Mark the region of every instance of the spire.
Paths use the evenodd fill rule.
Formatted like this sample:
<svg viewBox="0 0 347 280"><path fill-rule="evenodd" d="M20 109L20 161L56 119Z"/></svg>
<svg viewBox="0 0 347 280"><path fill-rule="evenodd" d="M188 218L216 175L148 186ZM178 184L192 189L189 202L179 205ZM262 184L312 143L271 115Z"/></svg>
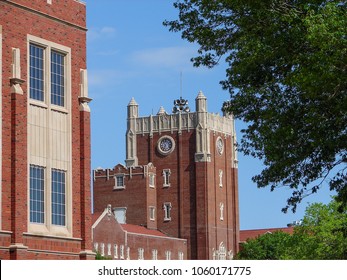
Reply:
<svg viewBox="0 0 347 280"><path fill-rule="evenodd" d="M127 107L128 107L128 118L137 118L138 116L138 105L134 98L132 96L132 98Z"/></svg>
<svg viewBox="0 0 347 280"><path fill-rule="evenodd" d="M129 106L137 106L138 105L133 96L128 105Z"/></svg>
<svg viewBox="0 0 347 280"><path fill-rule="evenodd" d="M197 97L196 98L196 112L207 112L207 99L201 90L200 90Z"/></svg>

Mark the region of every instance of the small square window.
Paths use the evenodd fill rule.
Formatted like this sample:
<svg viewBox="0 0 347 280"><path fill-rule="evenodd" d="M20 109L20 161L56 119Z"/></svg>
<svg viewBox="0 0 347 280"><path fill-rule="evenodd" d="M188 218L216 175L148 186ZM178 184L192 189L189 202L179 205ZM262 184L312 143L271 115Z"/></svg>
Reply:
<svg viewBox="0 0 347 280"><path fill-rule="evenodd" d="M115 184L114 189L123 189L125 188L124 179L124 174L118 174L120 175L116 175L115 178Z"/></svg>

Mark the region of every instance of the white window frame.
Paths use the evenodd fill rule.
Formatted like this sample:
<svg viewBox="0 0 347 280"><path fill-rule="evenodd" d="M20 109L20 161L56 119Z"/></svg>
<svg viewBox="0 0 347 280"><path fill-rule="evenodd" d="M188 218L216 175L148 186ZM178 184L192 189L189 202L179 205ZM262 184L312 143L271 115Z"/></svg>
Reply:
<svg viewBox="0 0 347 280"><path fill-rule="evenodd" d="M219 187L222 188L223 186L223 170L220 169L219 172Z"/></svg>
<svg viewBox="0 0 347 280"><path fill-rule="evenodd" d="M126 219L127 207L115 207L114 209L113 207L113 212L116 219L118 223L123 224L124 224L126 223ZM122 220L118 219L119 216L118 213L124 213L124 219Z"/></svg>
<svg viewBox="0 0 347 280"><path fill-rule="evenodd" d="M114 258L117 259L118 259L118 245L116 244L114 244Z"/></svg>
<svg viewBox="0 0 347 280"><path fill-rule="evenodd" d="M223 221L224 219L224 203L220 202L220 220Z"/></svg>
<svg viewBox="0 0 347 280"><path fill-rule="evenodd" d="M156 207L154 206L149 206L149 213L150 219L151 221L155 221L155 220L156 214L155 216L156 212L155 214Z"/></svg>
<svg viewBox="0 0 347 280"><path fill-rule="evenodd" d="M71 48L28 34L27 37L27 67L28 79L27 83L28 95L28 113L31 106L40 108L46 110L45 114L48 127L45 127L48 139L52 139L54 136L52 131L56 128L51 126L49 120L54 118L57 112L67 115L66 122L67 143L72 143L71 104L71 89L72 85L71 64ZM45 200L45 224L36 224L30 222L29 195L28 198L28 232L33 234L72 237L72 145L68 144L65 156L66 160L53 160L51 148L47 146L45 151L46 157L41 158L37 156L32 156L31 152L31 148L28 142L28 175L30 170L30 165L38 165L46 168L46 172L45 185L46 189ZM44 100L42 101L30 98L30 45L40 46L44 51L44 71L43 75L44 79ZM56 225L52 223L52 175L51 173L53 169L65 171L65 225ZM58 52L64 56L64 106L55 105L51 103L51 70L51 51ZM29 175L28 177L28 191L30 187ZM28 137L31 136L28 130Z"/></svg>
<svg viewBox="0 0 347 280"><path fill-rule="evenodd" d="M110 256L112 255L111 250L111 245L109 242L107 245L107 255Z"/></svg>
<svg viewBox="0 0 347 280"><path fill-rule="evenodd" d="M171 251L170 250L166 250L165 253L166 260L171 260Z"/></svg>
<svg viewBox="0 0 347 280"><path fill-rule="evenodd" d="M157 260L158 258L158 250L156 249L152 249L152 260Z"/></svg>
<svg viewBox="0 0 347 280"><path fill-rule="evenodd" d="M101 252L100 251L101 256L105 256L105 245L106 244L102 243L100 245L100 250Z"/></svg>
<svg viewBox="0 0 347 280"><path fill-rule="evenodd" d="M180 251L178 253L178 260L184 260L184 253Z"/></svg>
<svg viewBox="0 0 347 280"><path fill-rule="evenodd" d="M125 174L116 174L114 177L115 181L115 185L113 189L117 190L124 189L125 189ZM122 185L120 185L118 179L122 179Z"/></svg>
<svg viewBox="0 0 347 280"><path fill-rule="evenodd" d="M164 221L171 221L171 212L172 206L171 202L166 202L163 204L164 216Z"/></svg>
<svg viewBox="0 0 347 280"><path fill-rule="evenodd" d="M124 246L125 245L120 245L120 259L124 259L124 248L125 250Z"/></svg>
<svg viewBox="0 0 347 280"><path fill-rule="evenodd" d="M28 98L30 103L54 109L54 110L66 112L69 111L70 106L71 94L71 50L70 48L41 38L30 35L28 35L28 76ZM34 45L39 47L44 50L43 57L44 55L44 66L43 64L44 72L43 76L44 82L44 100L42 101L36 99L30 98L30 45ZM52 104L51 99L51 52L56 52L64 55L64 104L63 106Z"/></svg>
<svg viewBox="0 0 347 280"><path fill-rule="evenodd" d="M144 260L144 248L138 248L138 260Z"/></svg>
<svg viewBox="0 0 347 280"><path fill-rule="evenodd" d="M155 188L155 177L154 173L149 173L149 187L154 188Z"/></svg>
<svg viewBox="0 0 347 280"><path fill-rule="evenodd" d="M163 169L162 176L163 174L163 187L166 188L170 187L171 183L170 182L171 170L169 169Z"/></svg>

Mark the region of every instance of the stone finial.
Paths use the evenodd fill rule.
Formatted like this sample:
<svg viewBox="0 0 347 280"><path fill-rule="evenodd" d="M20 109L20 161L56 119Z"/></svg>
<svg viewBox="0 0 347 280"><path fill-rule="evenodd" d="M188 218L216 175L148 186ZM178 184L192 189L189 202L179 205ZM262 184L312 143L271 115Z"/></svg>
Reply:
<svg viewBox="0 0 347 280"><path fill-rule="evenodd" d="M90 103L92 99L88 97L88 85L87 70L85 69L80 69L80 93L79 97L80 107L79 106L80 111L90 112L89 101Z"/></svg>
<svg viewBox="0 0 347 280"><path fill-rule="evenodd" d="M138 106L137 102L135 101L134 97L132 97L128 105L129 106Z"/></svg>
<svg viewBox="0 0 347 280"><path fill-rule="evenodd" d="M161 106L157 114L158 115L162 115L166 114L166 112L163 106Z"/></svg>
<svg viewBox="0 0 347 280"><path fill-rule="evenodd" d="M21 86L25 81L21 79L21 74L20 55L20 49L18 48L12 48L12 65L11 63L12 69L12 77L10 78L11 90L12 93L21 94L23 94L23 90L22 90Z"/></svg>
<svg viewBox="0 0 347 280"><path fill-rule="evenodd" d="M201 90L200 90L197 97L196 98L196 111L199 112L207 112L207 99Z"/></svg>

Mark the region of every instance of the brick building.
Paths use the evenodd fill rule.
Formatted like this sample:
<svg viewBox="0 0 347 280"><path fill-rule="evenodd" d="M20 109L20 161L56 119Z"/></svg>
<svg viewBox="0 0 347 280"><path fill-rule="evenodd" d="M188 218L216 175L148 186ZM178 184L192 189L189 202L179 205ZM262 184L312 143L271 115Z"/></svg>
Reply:
<svg viewBox="0 0 347 280"><path fill-rule="evenodd" d="M125 223L119 224L115 216L115 211L112 211L111 205L108 206L103 213L95 213L93 214L95 222L93 223L92 230L92 236L94 249L104 257L117 260L135 260L139 259L154 260L184 260L187 256L187 241L183 239L169 237L163 233L157 230L138 225L127 224Z"/></svg>
<svg viewBox="0 0 347 280"><path fill-rule="evenodd" d="M90 180L90 117L86 70L86 6L79 0L0 0L0 115L0 255L0 259L85 259L94 258L91 248Z"/></svg>
<svg viewBox="0 0 347 280"><path fill-rule="evenodd" d="M239 213L238 200L237 157L235 149L235 136L234 121L231 115L220 115L207 112L207 99L201 91L196 98L196 112L190 112L186 100L181 98L175 101L175 105L172 114L168 114L162 107L156 116L140 117L137 102L133 98L128 106L126 141L126 166L118 165L112 169L94 171L94 211L101 212L109 203L114 207L115 215L125 223L145 226L152 229L157 229L170 237L187 239L187 259L224 259L231 258L238 251L239 241Z"/></svg>

